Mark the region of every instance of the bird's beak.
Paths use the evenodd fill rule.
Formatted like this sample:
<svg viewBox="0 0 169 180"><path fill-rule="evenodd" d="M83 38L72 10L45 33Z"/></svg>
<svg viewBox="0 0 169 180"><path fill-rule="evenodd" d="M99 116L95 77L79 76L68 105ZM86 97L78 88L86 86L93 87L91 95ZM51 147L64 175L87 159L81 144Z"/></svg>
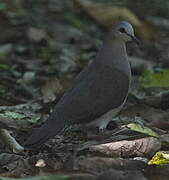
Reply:
<svg viewBox="0 0 169 180"><path fill-rule="evenodd" d="M140 42L135 36L131 36L132 40L137 44L138 44L139 46Z"/></svg>
<svg viewBox="0 0 169 180"><path fill-rule="evenodd" d="M140 41L133 35L127 33L127 35L131 37L131 38L135 43L139 45L140 43Z"/></svg>

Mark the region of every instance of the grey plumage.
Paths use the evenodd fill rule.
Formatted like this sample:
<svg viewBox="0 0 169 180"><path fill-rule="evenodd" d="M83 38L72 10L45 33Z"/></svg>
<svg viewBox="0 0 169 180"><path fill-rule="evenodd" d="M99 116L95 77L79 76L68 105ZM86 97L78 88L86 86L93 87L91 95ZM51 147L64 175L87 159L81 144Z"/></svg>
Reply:
<svg viewBox="0 0 169 180"><path fill-rule="evenodd" d="M104 114L111 111L112 109L116 109L118 111L116 113L120 111L125 101L127 96L130 83L131 76L131 72L129 63L127 59L127 55L126 51L125 42L134 39L134 34L132 26L126 22L122 22L112 28L105 39L104 43L97 56L92 63L85 68L75 79L71 88L66 92L58 103L55 107L51 115L44 125L29 137L25 144L25 147L32 148L37 147L45 142L50 138L60 133L63 128L72 124L78 124L80 123L91 124L97 119ZM101 124L97 125L101 128L104 128L110 120L104 125Z"/></svg>

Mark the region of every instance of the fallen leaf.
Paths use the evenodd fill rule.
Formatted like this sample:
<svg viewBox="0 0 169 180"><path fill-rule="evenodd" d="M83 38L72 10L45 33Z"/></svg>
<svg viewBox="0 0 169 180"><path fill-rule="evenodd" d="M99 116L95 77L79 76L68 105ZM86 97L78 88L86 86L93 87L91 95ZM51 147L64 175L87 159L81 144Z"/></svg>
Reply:
<svg viewBox="0 0 169 180"><path fill-rule="evenodd" d="M24 83L29 84L31 84L35 79L36 74L37 73L28 71L26 72L25 72L22 79Z"/></svg>
<svg viewBox="0 0 169 180"><path fill-rule="evenodd" d="M0 56L6 56L10 54L11 52L12 54L13 46L11 43L6 43L8 44L1 45L0 48Z"/></svg>
<svg viewBox="0 0 169 180"><path fill-rule="evenodd" d="M46 33L43 29L39 29L34 27L30 27L29 29L28 27L27 33L28 39L33 42L39 42L45 39L47 39L47 37L48 37Z"/></svg>
<svg viewBox="0 0 169 180"><path fill-rule="evenodd" d="M87 0L74 0L75 5L76 5L84 11L85 13L99 24L106 27L110 27L113 24L119 21L124 21L124 20L129 22L134 26L135 26L136 31L143 40L157 40L158 38L158 32L154 30L154 29L150 23L145 21L141 21L132 11L125 7L121 7L110 5L106 5L102 3L98 3Z"/></svg>
<svg viewBox="0 0 169 180"><path fill-rule="evenodd" d="M141 161L137 160L130 159L118 158L105 157L97 156L92 156L87 157L82 156L78 157L76 166L78 170L82 170L86 172L92 172L92 174L99 174L104 172L108 170L109 169L113 168L117 169L134 170L141 170L145 168L145 163Z"/></svg>
<svg viewBox="0 0 169 180"><path fill-rule="evenodd" d="M169 86L169 69L166 69L161 72L155 73L153 73L148 71L144 72L141 78L140 77L141 86L144 88L168 88Z"/></svg>
<svg viewBox="0 0 169 180"><path fill-rule="evenodd" d="M42 88L41 90L43 95L43 99L44 103L47 103L55 100L57 96L62 94L63 92L63 88L58 79L56 78L48 80Z"/></svg>
<svg viewBox="0 0 169 180"><path fill-rule="evenodd" d="M16 141L14 137L11 136L9 132L5 129L0 129L0 135L1 139L6 146L13 152L15 153L19 153L24 151L24 148Z"/></svg>
<svg viewBox="0 0 169 180"><path fill-rule="evenodd" d="M129 128L129 129L134 131L143 133L149 135L149 136L158 137L158 134L151 129L149 128L136 123L131 123L126 126Z"/></svg>
<svg viewBox="0 0 169 180"><path fill-rule="evenodd" d="M27 178L18 178L18 180L43 180L41 179L46 180L67 180L70 178L68 176L60 175L51 175L49 176L37 176L33 177L29 178L31 177ZM16 178L12 178L0 177L1 180L16 180Z"/></svg>
<svg viewBox="0 0 169 180"><path fill-rule="evenodd" d="M165 111L161 109L154 108L145 104L142 103L134 105L128 107L121 113L121 117L126 118L124 117L128 117L130 120L131 123L131 117L133 120L138 113L140 117L147 122L151 124L151 123L153 124L154 122L155 127L156 127L157 123L155 123L155 122L162 121L161 123L161 127L162 127L164 123L163 122L163 120L166 124L168 124L168 120L169 112ZM158 127L160 127L160 126L157 126Z"/></svg>
<svg viewBox="0 0 169 180"><path fill-rule="evenodd" d="M122 170L110 169L106 171L101 174L96 180L113 180L111 179L116 180L137 180L135 179L140 180L147 180L149 179L145 178L142 172L137 170L136 171L128 170L130 171Z"/></svg>
<svg viewBox="0 0 169 180"><path fill-rule="evenodd" d="M33 123L35 123L41 118L39 117L33 113L28 114L27 112L27 114L14 112L10 111L7 111L3 113L0 113L0 126L1 124L3 128L8 129L15 129L19 130L20 129L27 128Z"/></svg>
<svg viewBox="0 0 169 180"><path fill-rule="evenodd" d="M160 151L156 153L148 163L150 165L154 164L158 165L169 164L169 151Z"/></svg>
<svg viewBox="0 0 169 180"><path fill-rule="evenodd" d="M6 153L1 153L0 156L0 166L3 167L8 164L12 163L20 159L22 159L22 156L16 154Z"/></svg>
<svg viewBox="0 0 169 180"><path fill-rule="evenodd" d="M105 155L111 156L126 157L136 156L147 157L151 157L154 153L160 149L161 145L160 141L156 138L152 137L146 137L148 138L143 138L135 140L129 140L131 141L125 140L110 143L95 145L90 147L89 149L92 151L94 151L102 153Z"/></svg>
<svg viewBox="0 0 169 180"><path fill-rule="evenodd" d="M168 116L169 118L169 112L163 112L165 113L161 113L157 114L156 119L155 117L153 121L149 123L149 126L158 128L164 130L169 130L169 121Z"/></svg>
<svg viewBox="0 0 169 180"><path fill-rule="evenodd" d="M21 31L18 31L16 27L13 26L11 22L9 17L2 11L0 11L0 23L1 27L0 32L0 41L1 45L3 43L11 42L16 39L22 34L23 34L23 31L21 34Z"/></svg>

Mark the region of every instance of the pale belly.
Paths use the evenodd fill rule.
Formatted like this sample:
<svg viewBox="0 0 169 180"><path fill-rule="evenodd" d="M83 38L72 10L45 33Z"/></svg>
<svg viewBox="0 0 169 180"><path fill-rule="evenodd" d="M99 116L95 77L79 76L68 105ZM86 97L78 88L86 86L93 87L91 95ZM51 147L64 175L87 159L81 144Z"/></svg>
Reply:
<svg viewBox="0 0 169 180"><path fill-rule="evenodd" d="M87 126L90 126L99 127L99 131L100 130L106 129L107 126L112 119L113 117L118 116L116 115L120 112L126 101L126 98L123 103L117 108L111 110L101 116L93 121L87 124Z"/></svg>

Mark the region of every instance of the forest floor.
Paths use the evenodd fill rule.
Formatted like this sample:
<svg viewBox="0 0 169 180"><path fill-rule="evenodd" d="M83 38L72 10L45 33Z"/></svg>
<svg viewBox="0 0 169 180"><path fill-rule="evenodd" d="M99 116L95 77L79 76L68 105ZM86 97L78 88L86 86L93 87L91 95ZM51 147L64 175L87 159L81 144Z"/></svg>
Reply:
<svg viewBox="0 0 169 180"><path fill-rule="evenodd" d="M141 20L131 11L125 10L121 18L117 18L120 9L114 9L115 14L105 13L115 8L105 4L103 8L96 3L83 4L81 0L68 1L52 1L34 2L30 0L28 3L13 3L8 1L4 4L0 4L0 53L0 134L1 138L0 151L0 176L5 177L20 178L34 176L38 176L53 175L46 178L71 179L139 179L168 180L168 171L169 173L168 159L164 157L169 149L169 93L168 89L169 85L169 52L169 21L149 18L149 23L145 20ZM101 44L108 25L110 21L115 22L121 20L126 20L131 22L136 28L136 34L141 42L139 46L133 43L127 44L127 50L132 70L132 82L127 102L120 115L116 120L110 123L107 130L102 134L98 133L98 129L87 132L78 130L74 127L65 133L50 140L40 150L34 151L22 151L22 145L29 135L45 121L50 114L54 106L70 86L75 76L89 63L93 60ZM14 137L19 144L10 144L8 137ZM158 160L149 160L159 151ZM142 24L142 27L137 26L136 20ZM103 17L103 13L107 14ZM163 165L159 165L161 161Z"/></svg>

